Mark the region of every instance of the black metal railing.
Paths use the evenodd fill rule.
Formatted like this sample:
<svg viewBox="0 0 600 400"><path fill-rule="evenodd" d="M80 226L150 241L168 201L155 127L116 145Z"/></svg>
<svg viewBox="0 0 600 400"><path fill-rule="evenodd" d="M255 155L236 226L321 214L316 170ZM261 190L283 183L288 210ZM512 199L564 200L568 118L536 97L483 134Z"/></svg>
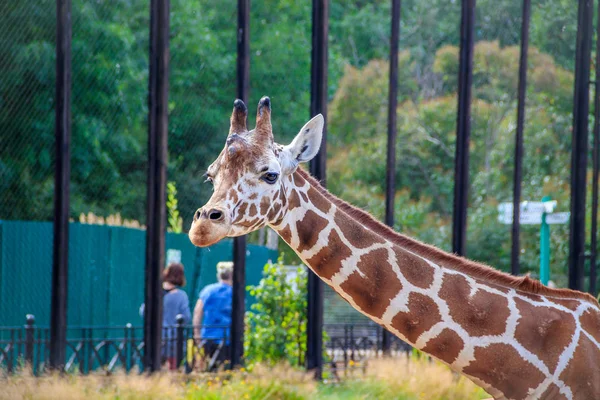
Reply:
<svg viewBox="0 0 600 400"><path fill-rule="evenodd" d="M326 324L324 328L328 338L326 342L325 349L327 355L329 368L335 378L339 378L339 371L346 373L355 369L365 370L369 359L380 357L384 355L384 339L383 341L384 330L381 326L371 323L365 323L363 324ZM389 337L389 356L396 356L410 352L412 347L395 336Z"/></svg>
<svg viewBox="0 0 600 400"><path fill-rule="evenodd" d="M90 326L68 327L67 332L65 371L86 374L96 370L103 370L109 373L117 370L143 372L145 367L143 360L144 354L143 327L127 324L123 327ZM225 366L231 358L229 342L229 328L225 326L194 326L185 324L183 316L178 316L176 326L163 327L161 356L164 366L170 370L197 371L214 371ZM383 356L382 340L383 328L374 324L325 324L324 329L328 337L325 346L329 366L336 376L339 370L347 371L353 367L365 368L367 359ZM28 313L25 326L0 327L0 370L6 374L29 368L34 375L39 375L47 370L49 362L50 337L49 328L36 326L34 316ZM393 356L410 351L411 347L397 338L392 337L390 353ZM203 337L204 327L212 331L212 337Z"/></svg>
<svg viewBox="0 0 600 400"><path fill-rule="evenodd" d="M145 365L143 361L144 353L143 327L127 324L123 327L89 326L67 327L66 356L64 368L65 372L77 372L85 374L98 369L110 372L117 370L144 372ZM183 369L187 372L194 370L214 371L223 365L229 358L229 328L225 326L195 326L184 324L183 316L179 316L176 326L163 327L161 355L163 362L170 369ZM0 371L10 374L28 367L35 376L43 373L48 368L50 341L49 327L36 326L34 315L27 315L25 326L0 327ZM211 328L216 337L210 338L200 336L204 328Z"/></svg>

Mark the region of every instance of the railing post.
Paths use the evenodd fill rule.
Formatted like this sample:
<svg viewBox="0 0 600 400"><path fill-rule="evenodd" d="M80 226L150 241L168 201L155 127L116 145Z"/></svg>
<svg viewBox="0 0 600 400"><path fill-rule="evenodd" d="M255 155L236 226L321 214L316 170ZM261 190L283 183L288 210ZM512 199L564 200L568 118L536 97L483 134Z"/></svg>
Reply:
<svg viewBox="0 0 600 400"><path fill-rule="evenodd" d="M134 343L131 343L131 333L132 325L131 323L127 323L124 330L124 345L125 357L124 355L125 363L124 368L127 373L130 371L131 367L131 355L132 357L131 345Z"/></svg>
<svg viewBox="0 0 600 400"><path fill-rule="evenodd" d="M26 363L30 365L33 371L34 370L33 363L34 345L34 341L35 333L34 335L35 325L35 316L32 314L26 314L25 337L25 359Z"/></svg>
<svg viewBox="0 0 600 400"><path fill-rule="evenodd" d="M176 316L176 362L178 367L180 366L183 359L184 339L184 326L185 318L181 313Z"/></svg>

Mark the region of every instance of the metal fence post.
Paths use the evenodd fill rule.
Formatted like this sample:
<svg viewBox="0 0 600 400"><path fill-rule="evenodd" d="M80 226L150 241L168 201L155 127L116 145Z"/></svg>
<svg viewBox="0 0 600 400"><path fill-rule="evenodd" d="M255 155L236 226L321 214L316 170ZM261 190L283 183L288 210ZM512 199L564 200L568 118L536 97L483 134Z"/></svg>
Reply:
<svg viewBox="0 0 600 400"><path fill-rule="evenodd" d="M176 354L175 354L177 366L178 367L180 366L183 359L184 347L184 326L185 318L181 313L176 316Z"/></svg>
<svg viewBox="0 0 600 400"><path fill-rule="evenodd" d="M29 364L33 371L35 369L33 365L34 355L35 320L35 316L32 314L26 314L25 337L25 355L24 355L26 363Z"/></svg>
<svg viewBox="0 0 600 400"><path fill-rule="evenodd" d="M394 223L395 178L397 123L397 103L398 81L398 53L400 29L401 7L401 0L392 0L391 32L390 41L390 56L388 111L387 142L386 194L385 223L393 229ZM381 347L384 355L389 355L390 351L391 333L383 327L381 339Z"/></svg>
<svg viewBox="0 0 600 400"><path fill-rule="evenodd" d="M593 143L592 164L593 169L592 178L592 200L591 223L591 243L589 293L596 297L597 287L597 261L598 245L597 241L598 225L598 192L600 165L600 64L600 40L596 39L596 56L594 98L594 112ZM596 34L598 39L600 36L600 14L598 14L597 30ZM600 11L600 2L597 9Z"/></svg>
<svg viewBox="0 0 600 400"><path fill-rule="evenodd" d="M579 0L575 72L575 83L573 109L572 149L571 162L571 199L569 270L569 288L584 291L585 235L586 191L587 175L588 128L590 61L592 37L593 0Z"/></svg>
<svg viewBox="0 0 600 400"><path fill-rule="evenodd" d="M150 0L150 44L149 67L148 124L148 164L147 187L146 267L145 286L144 349L144 363L150 373L161 369L162 316L162 282L161 275L165 259L166 211L167 140L168 128L168 87L169 65L169 0Z"/></svg>
<svg viewBox="0 0 600 400"><path fill-rule="evenodd" d="M131 323L127 323L124 330L124 337L125 363L124 367L126 372L129 372L131 368L131 357L132 353L131 344L132 346L131 340L132 336L131 335L132 325Z"/></svg>
<svg viewBox="0 0 600 400"><path fill-rule="evenodd" d="M474 37L475 14L476 0L461 0L460 48L457 117L456 136L455 166L454 187L453 224L452 251L463 257L466 253L467 217L469 176L469 147L470 137L472 69L473 65Z"/></svg>
<svg viewBox="0 0 600 400"><path fill-rule="evenodd" d="M513 177L513 214L512 237L511 260L511 273L519 276L520 272L519 256L520 252L520 209L522 178L523 140L523 135L525 112L527 68L529 33L530 9L530 0L523 0L519 69L518 94L517 117L517 125L515 139L515 153Z"/></svg>
<svg viewBox="0 0 600 400"><path fill-rule="evenodd" d="M310 113L311 117L321 113L325 122L320 150L316 157L310 162L310 173L325 186L326 180L326 157L327 103L328 36L328 17L329 0L312 0L312 43L311 66L311 94ZM307 369L315 371L315 379L322 379L323 349L323 284L318 276L309 269L307 289L308 293L307 328L307 341L306 364Z"/></svg>
<svg viewBox="0 0 600 400"><path fill-rule="evenodd" d="M53 254L50 330L50 356L49 363L51 368L62 369L66 360L67 296L69 224L69 194L70 172L71 112L70 108L71 84L71 0L56 0L57 9L56 61L55 142L56 156L54 197Z"/></svg>
<svg viewBox="0 0 600 400"><path fill-rule="evenodd" d="M246 236L234 237L233 250L233 260L234 264L233 275L232 320L231 325L230 368L234 368L241 365L243 356L245 301L245 294L246 280L245 276L246 262ZM248 103L249 81L249 66L250 59L249 38L250 0L238 0L237 54L237 97L246 104Z"/></svg>

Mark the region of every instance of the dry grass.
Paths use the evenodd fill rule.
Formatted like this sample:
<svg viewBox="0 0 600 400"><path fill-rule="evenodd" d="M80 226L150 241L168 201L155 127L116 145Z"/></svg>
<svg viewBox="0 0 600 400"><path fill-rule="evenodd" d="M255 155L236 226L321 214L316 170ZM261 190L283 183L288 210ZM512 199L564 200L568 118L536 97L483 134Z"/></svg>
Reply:
<svg viewBox="0 0 600 400"><path fill-rule="evenodd" d="M369 363L366 374L356 371L353 377L337 384L317 384L311 378L311 374L285 366L279 366L270 368L256 365L251 372L243 370L232 373L186 375L167 373L152 376L116 374L109 376L98 375L80 376L71 375L62 377L53 375L36 378L27 373L0 380L0 400L17 400L21 399L50 400L58 399L71 400L79 399L92 400L151 400L256 399L320 399L324 400L385 398L390 399L442 399L447 400L478 399L489 397L469 381L454 374L441 364L417 359L394 360L374 360Z"/></svg>

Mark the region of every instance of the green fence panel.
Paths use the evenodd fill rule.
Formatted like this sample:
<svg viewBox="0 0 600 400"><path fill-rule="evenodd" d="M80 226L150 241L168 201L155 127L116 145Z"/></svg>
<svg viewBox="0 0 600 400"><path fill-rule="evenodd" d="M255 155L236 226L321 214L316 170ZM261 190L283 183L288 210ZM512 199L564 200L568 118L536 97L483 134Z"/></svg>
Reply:
<svg viewBox="0 0 600 400"><path fill-rule="evenodd" d="M123 326L128 323L138 326L144 324L139 309L144 300L145 270L145 231L140 229L120 227L71 223L69 245L68 310L67 319L69 326ZM49 326L52 272L52 222L0 221L0 326L15 326L24 324L26 314L35 314L37 326ZM216 282L216 264L220 261L232 261L232 239L224 240L208 248L197 248L191 244L186 234L167 233L166 250L177 250L185 267L187 284L184 289L188 294L192 311L200 290L207 285ZM264 263L277 258L277 252L260 246L249 245L247 249L246 273L247 285L256 285L261 280ZM246 304L249 308L254 300L248 296Z"/></svg>
<svg viewBox="0 0 600 400"><path fill-rule="evenodd" d="M29 313L34 314L38 325L47 325L49 321L51 288L52 246L53 236L52 223L46 222L2 221L1 226L0 247L1 256L0 263L0 326L10 326L23 325L25 321L25 315Z"/></svg>
<svg viewBox="0 0 600 400"><path fill-rule="evenodd" d="M105 226L70 223L69 256L68 299L68 314L67 319L69 326L96 325L105 325L109 323L107 306L109 288L108 275L109 271L110 237L110 228Z"/></svg>
<svg viewBox="0 0 600 400"><path fill-rule="evenodd" d="M111 246L109 276L109 300L107 304L109 319L109 325L124 325L128 323L135 325L142 325L143 321L139 314L139 309L144 300L145 276L145 240L146 232L140 229L117 227L110 227L110 242Z"/></svg>

